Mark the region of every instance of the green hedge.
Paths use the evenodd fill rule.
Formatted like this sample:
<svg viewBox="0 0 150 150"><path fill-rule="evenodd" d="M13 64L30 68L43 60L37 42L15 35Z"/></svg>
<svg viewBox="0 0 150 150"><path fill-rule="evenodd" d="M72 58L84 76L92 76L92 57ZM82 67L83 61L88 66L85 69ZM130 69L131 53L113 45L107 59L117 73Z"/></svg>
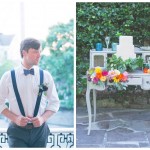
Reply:
<svg viewBox="0 0 150 150"><path fill-rule="evenodd" d="M82 95L80 94L85 94L86 81L84 77L82 76L86 74L86 70L88 69L89 65L89 50L95 48L95 44L98 42L102 42L103 46L106 47L105 44L104 39L106 35L110 36L111 37L111 41L109 42L118 42L119 40L119 36L122 35L128 35L133 36L134 41L134 45L139 46L143 46L145 43L150 44L150 29L150 3L143 3L145 2L139 3L107 3L101 2L103 3L93 2L77 2L76 5L76 50L77 54L76 56L77 88L77 96Z"/></svg>

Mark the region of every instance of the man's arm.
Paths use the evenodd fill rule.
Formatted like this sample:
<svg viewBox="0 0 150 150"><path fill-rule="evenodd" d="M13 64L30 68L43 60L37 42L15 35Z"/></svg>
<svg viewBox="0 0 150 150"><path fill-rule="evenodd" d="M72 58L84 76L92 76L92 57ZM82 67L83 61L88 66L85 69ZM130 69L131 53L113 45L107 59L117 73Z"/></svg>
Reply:
<svg viewBox="0 0 150 150"><path fill-rule="evenodd" d="M50 110L54 112L57 112L59 110L60 104L59 98L58 95L55 84L53 78L49 72L47 72L45 73L46 79L46 81L44 82L48 83L49 87L48 85L48 90L46 92L46 97L48 101L48 103L46 107L46 110Z"/></svg>
<svg viewBox="0 0 150 150"><path fill-rule="evenodd" d="M55 113L56 112L54 112L50 110L46 110L45 113L41 116L43 119L45 123L48 119L49 118Z"/></svg>
<svg viewBox="0 0 150 150"><path fill-rule="evenodd" d="M43 114L42 116L35 117L31 119L32 124L33 122L34 127L38 127L42 125L42 124L48 120L48 118L49 118L56 112L54 112L50 110L46 110Z"/></svg>
<svg viewBox="0 0 150 150"><path fill-rule="evenodd" d="M39 127L40 126L50 118L53 114L57 112L59 108L60 102L58 97L58 93L57 93L53 78L52 77L49 72L45 71L45 80L46 78L45 83L47 83L49 85L48 90L47 89L46 94L48 102L45 112L40 116L32 118L32 122L35 127Z"/></svg>
<svg viewBox="0 0 150 150"><path fill-rule="evenodd" d="M26 126L28 122L32 121L31 120L30 118L22 116L19 116L10 111L7 107L6 110L5 108L2 112L2 114L13 122L19 126Z"/></svg>

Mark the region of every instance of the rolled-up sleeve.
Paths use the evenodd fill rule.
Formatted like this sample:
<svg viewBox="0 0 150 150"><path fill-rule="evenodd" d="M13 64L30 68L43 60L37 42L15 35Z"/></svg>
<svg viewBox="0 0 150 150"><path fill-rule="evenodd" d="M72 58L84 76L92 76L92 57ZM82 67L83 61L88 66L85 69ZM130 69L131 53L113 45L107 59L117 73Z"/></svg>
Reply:
<svg viewBox="0 0 150 150"><path fill-rule="evenodd" d="M7 108L6 103L5 105L5 101L8 95L8 84L9 72L6 72L2 77L0 81L0 112L1 114L3 110Z"/></svg>
<svg viewBox="0 0 150 150"><path fill-rule="evenodd" d="M45 83L49 84L48 85L47 95L48 103L48 104L46 108L46 110L50 110L56 112L59 110L60 104L59 98L58 95L54 81L50 73L46 71L45 74Z"/></svg>

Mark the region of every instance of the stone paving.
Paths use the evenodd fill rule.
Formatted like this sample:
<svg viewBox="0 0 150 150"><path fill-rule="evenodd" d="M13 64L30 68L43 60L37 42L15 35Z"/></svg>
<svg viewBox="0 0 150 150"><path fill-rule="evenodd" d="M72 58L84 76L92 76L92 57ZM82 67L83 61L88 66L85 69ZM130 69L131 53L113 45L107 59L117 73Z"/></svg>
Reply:
<svg viewBox="0 0 150 150"><path fill-rule="evenodd" d="M76 138L77 138L76 145L77 148L99 148L97 147L106 148L149 148L150 146L150 110L148 109L119 109L101 108L97 109L97 113L96 120L95 122L92 122L92 126L90 135L87 135L88 123L88 115L87 110L85 107L80 108L82 107L76 109L77 114L76 123L76 133L77 131Z"/></svg>

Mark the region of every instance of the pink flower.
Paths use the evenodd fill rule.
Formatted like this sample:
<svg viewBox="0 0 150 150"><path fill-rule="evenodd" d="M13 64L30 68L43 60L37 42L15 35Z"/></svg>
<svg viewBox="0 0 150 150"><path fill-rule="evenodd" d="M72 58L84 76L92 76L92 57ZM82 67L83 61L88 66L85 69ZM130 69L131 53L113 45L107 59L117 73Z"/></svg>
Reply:
<svg viewBox="0 0 150 150"><path fill-rule="evenodd" d="M115 75L115 74L114 70L110 70L108 73L109 76Z"/></svg>
<svg viewBox="0 0 150 150"><path fill-rule="evenodd" d="M110 70L108 73L108 75L109 79L113 79L116 75L114 70Z"/></svg>
<svg viewBox="0 0 150 150"><path fill-rule="evenodd" d="M128 75L128 71L127 73L126 71L122 74L127 77Z"/></svg>
<svg viewBox="0 0 150 150"><path fill-rule="evenodd" d="M93 79L93 83L96 84L98 84L99 79L95 77Z"/></svg>
<svg viewBox="0 0 150 150"><path fill-rule="evenodd" d="M107 76L108 75L108 71L104 70L103 72L102 70L102 76Z"/></svg>

